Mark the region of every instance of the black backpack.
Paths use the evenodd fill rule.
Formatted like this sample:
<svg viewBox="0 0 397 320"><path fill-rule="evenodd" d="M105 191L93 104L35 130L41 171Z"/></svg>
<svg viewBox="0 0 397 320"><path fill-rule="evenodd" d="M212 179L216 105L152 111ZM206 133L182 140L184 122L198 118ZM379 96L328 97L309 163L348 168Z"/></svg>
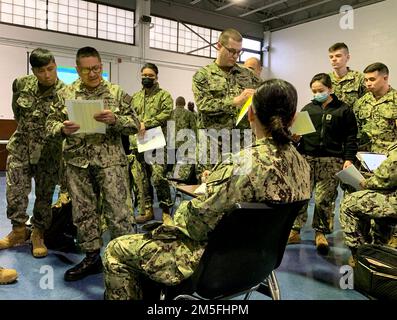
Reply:
<svg viewBox="0 0 397 320"><path fill-rule="evenodd" d="M354 271L354 288L368 297L383 300L397 300L397 249L386 246L371 244L364 244L357 249L357 262Z"/></svg>
<svg viewBox="0 0 397 320"><path fill-rule="evenodd" d="M72 216L72 204L70 200L68 203L64 204L60 207L52 206L52 222L50 227L45 231L44 236L44 242L48 249L65 252L78 252L75 240L77 236L77 228L74 226Z"/></svg>

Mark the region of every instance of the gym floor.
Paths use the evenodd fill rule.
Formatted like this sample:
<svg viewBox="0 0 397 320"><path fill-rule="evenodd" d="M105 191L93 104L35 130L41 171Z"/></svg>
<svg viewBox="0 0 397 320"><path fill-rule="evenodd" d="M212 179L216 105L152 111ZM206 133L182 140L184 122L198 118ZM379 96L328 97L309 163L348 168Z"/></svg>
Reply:
<svg viewBox="0 0 397 320"><path fill-rule="evenodd" d="M353 289L343 288L345 281L341 266L346 265L350 253L343 243L343 236L338 219L340 197L337 199L334 232L327 236L330 246L330 251L325 257L317 253L314 243L314 232L311 226L314 202L310 201L308 222L301 232L302 243L287 246L282 263L276 271L282 300L367 300L366 297ZM0 251L0 266L6 268L14 268L19 272L19 278L14 284L0 285L0 300L102 300L104 291L103 274L93 275L77 282L65 282L63 278L64 272L84 258L84 254L66 253L49 250L48 256L40 259L33 258L29 245L18 247ZM5 172L0 172L0 238L5 236L11 231L11 225L6 216L5 177ZM268 300L271 299L259 293L253 293L250 300ZM28 214L32 214L34 195L33 191L29 197ZM161 211L157 206L155 210L155 218L161 220ZM110 239L105 232L104 237L105 245ZM54 199L58 196L55 192Z"/></svg>

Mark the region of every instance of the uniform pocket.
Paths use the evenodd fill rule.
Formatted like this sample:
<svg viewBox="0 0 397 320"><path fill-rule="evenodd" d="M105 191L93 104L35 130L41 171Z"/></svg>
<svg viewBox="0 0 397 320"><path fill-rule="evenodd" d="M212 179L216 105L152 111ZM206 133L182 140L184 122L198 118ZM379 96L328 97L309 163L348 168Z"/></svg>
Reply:
<svg viewBox="0 0 397 320"><path fill-rule="evenodd" d="M17 100L17 104L22 108L32 108L33 105L35 100L33 99L35 98L22 92L19 96Z"/></svg>

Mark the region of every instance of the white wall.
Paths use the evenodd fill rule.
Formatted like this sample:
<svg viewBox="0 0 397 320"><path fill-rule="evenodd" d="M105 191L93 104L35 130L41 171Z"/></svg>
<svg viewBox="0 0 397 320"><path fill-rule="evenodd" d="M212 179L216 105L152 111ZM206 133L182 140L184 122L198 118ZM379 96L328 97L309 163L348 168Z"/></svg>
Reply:
<svg viewBox="0 0 397 320"><path fill-rule="evenodd" d="M26 50L21 50L12 46L0 45L0 98L1 96L0 105L0 119L13 119L13 114L11 106L12 96L12 83L15 78L22 74L22 75L27 73L27 54Z"/></svg>
<svg viewBox="0 0 397 320"><path fill-rule="evenodd" d="M344 42L349 46L351 57L349 65L352 69L363 71L367 65L377 61L385 63L389 67L391 85L397 88L397 60L396 56L397 46L397 21L396 17L397 7L397 0L388 0L379 3L354 10L354 28L350 30L342 30L339 25L342 15L336 15L275 32L271 35L271 55L270 66L271 72L265 76L285 79L296 86L299 96L298 109L302 108L311 98L309 82L316 73L332 71L328 58L328 47L337 42Z"/></svg>

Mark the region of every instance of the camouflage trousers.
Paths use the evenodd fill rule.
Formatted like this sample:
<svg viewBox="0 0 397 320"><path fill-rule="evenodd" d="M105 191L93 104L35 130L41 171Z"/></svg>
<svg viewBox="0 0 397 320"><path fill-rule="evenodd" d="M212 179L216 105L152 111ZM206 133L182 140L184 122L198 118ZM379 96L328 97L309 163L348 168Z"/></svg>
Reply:
<svg viewBox="0 0 397 320"><path fill-rule="evenodd" d="M66 173L66 164L63 159L62 159L60 163L59 177L59 181L58 183L60 187L60 193L67 193L67 177L65 173Z"/></svg>
<svg viewBox="0 0 397 320"><path fill-rule="evenodd" d="M333 223L335 203L338 193L337 189L339 182L335 175L338 172L343 169L343 161L341 158L331 157L315 157L304 155L304 157L310 165L311 171L310 177L311 181L311 189L314 194L315 200L315 205L312 226L314 230L327 234L333 232ZM307 212L308 204L301 209L301 210L295 221L292 229L299 231L305 224L307 220Z"/></svg>
<svg viewBox="0 0 397 320"><path fill-rule="evenodd" d="M109 242L104 255L104 268L105 298L111 300L128 300L159 299L160 292L155 292L156 284L158 289L159 284L172 285L178 284L183 280L189 277L197 266L203 250L199 244L191 240L169 239L155 240L151 238L150 234L136 234L120 237Z"/></svg>
<svg viewBox="0 0 397 320"><path fill-rule="evenodd" d="M29 217L26 211L28 206L29 200L28 196L31 190L31 182L33 177L35 181L35 201L33 211L33 215L31 221L32 225L39 229L45 230L50 226L52 218L51 206L54 190L58 180L58 176L59 164L55 161L42 157L37 164L33 165L28 163L22 162L10 154L7 159L6 186L7 212L7 216L11 221L12 225L17 226L25 224Z"/></svg>
<svg viewBox="0 0 397 320"><path fill-rule="evenodd" d="M371 226L371 219L375 219L375 226L373 233L375 243L384 244L388 241L393 230L391 226L384 223L376 218L389 217L397 218L397 196L396 192L390 193L384 193L372 190L365 190L355 192L345 196L341 204L340 213L340 221L341 227L345 235L345 242L348 247L355 248L364 243L368 237Z"/></svg>
<svg viewBox="0 0 397 320"><path fill-rule="evenodd" d="M134 218L131 214L132 210L132 203L128 180L128 173L127 166L116 165L108 168L103 168L90 166L87 168L81 168L67 164L66 169L68 188L72 200L73 212L73 221L77 228L78 232L78 238L81 248L85 251L94 251L101 248L102 244L102 239L101 214L105 216L106 223L112 239L124 235L134 233Z"/></svg>
<svg viewBox="0 0 397 320"><path fill-rule="evenodd" d="M159 202L159 206L164 209L172 207L173 203L171 198L170 187L166 177L167 169L167 164L159 164L155 163L151 164L146 163L144 156L144 153L138 153L135 148L129 156L131 168L131 172L133 177L132 182L132 188L136 199L135 204L137 205L139 214L144 214L145 208L149 208L153 206L154 196L153 185L156 190L157 197ZM151 178L154 182L152 187Z"/></svg>

